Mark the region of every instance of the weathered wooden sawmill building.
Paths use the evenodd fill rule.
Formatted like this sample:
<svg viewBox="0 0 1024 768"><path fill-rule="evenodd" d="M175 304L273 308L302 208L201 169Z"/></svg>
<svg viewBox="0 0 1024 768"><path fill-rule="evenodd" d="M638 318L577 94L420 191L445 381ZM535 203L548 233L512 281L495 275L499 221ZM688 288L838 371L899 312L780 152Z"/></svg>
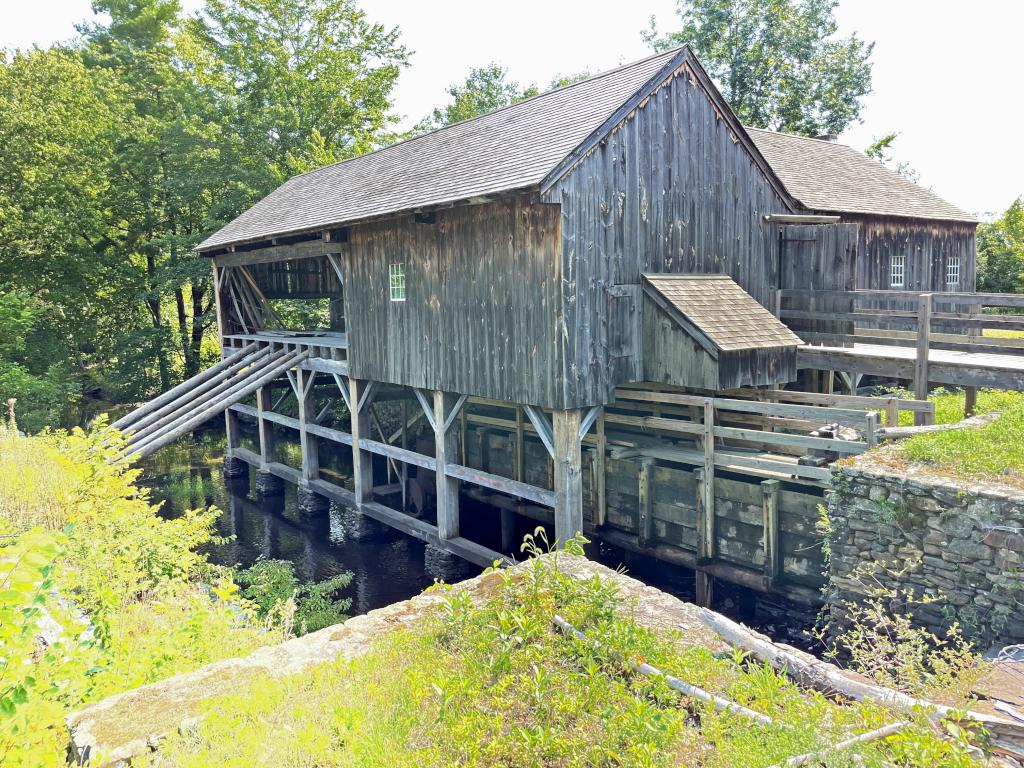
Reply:
<svg viewBox="0 0 1024 768"><path fill-rule="evenodd" d="M223 363L149 404L126 422L130 455L148 454L216 413L227 412L230 462L256 465L262 477L295 481L307 501L330 499L480 563L497 554L460 536L459 493L477 496L502 510L502 531L515 515L552 523L560 540L584 530L621 546L698 569L706 598L710 575L814 602L821 579L815 512L831 473L822 459L864 451L874 443L878 417L861 399L782 392L796 378L802 339L778 318L781 291L851 290L878 235L865 233L891 214L820 205L799 173L765 133L745 130L690 50L684 46L476 118L290 180L198 246L214 267ZM328 321L318 328L286 328L273 308L276 301L328 301ZM973 235L959 218L960 275L973 286ZM351 454L351 482L336 483L323 467L334 450ZM402 404L398 430L383 429L374 407L383 401ZM283 460L276 437L298 432L301 467ZM857 437L840 442L811 432L825 422L852 427ZM886 411L890 420L902 409L923 411L929 404L891 399ZM876 169L850 166L865 188L879 185ZM431 501L410 516L410 497L429 484ZM915 208L907 226L940 226ZM915 187L908 206L931 194Z"/></svg>

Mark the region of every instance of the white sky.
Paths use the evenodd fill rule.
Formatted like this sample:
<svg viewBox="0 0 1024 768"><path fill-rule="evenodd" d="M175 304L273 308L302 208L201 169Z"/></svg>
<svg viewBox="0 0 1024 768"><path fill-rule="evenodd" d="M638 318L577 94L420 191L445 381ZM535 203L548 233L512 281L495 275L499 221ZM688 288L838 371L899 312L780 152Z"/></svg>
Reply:
<svg viewBox="0 0 1024 768"><path fill-rule="evenodd" d="M1024 150L1020 139L1024 120L1024 99L1020 98L1021 46L1018 33L1024 28L1024 4L1015 0L975 0L968 4L943 0L841 0L837 15L842 35L855 30L862 38L875 41L873 93L867 96L862 123L849 129L840 140L862 150L875 137L895 129L902 132L894 148L898 159L908 161L921 175L921 183L970 212L1003 211L1024 189ZM446 99L445 87L463 79L469 67L496 61L509 69L512 79L546 85L554 74L603 70L650 54L639 33L653 13L663 30L676 27L675 0L633 0L613 4L589 0L524 0L502 4L468 0L360 0L370 19L401 28L403 42L415 53L395 92L395 107L409 126ZM90 0L0 0L0 48L42 46L74 36L74 23L91 16ZM197 8L202 0L182 0L186 8Z"/></svg>

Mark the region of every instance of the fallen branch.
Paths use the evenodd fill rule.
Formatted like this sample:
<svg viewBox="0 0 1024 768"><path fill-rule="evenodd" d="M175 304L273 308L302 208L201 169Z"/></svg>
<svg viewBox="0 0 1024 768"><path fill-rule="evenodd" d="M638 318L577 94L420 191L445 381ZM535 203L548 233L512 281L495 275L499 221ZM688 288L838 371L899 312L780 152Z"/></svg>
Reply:
<svg viewBox="0 0 1024 768"><path fill-rule="evenodd" d="M743 716L768 726L773 724L772 718L757 712L724 698L682 681L675 677L666 674L649 664L627 662L632 671L646 676L660 678L666 681L670 688L687 696L711 705L717 711L729 711ZM597 641L592 640L558 615L554 615L553 620L554 624L562 631L597 649L602 649Z"/></svg>
<svg viewBox="0 0 1024 768"><path fill-rule="evenodd" d="M876 436L880 439L893 440L910 438L917 435L943 432L985 426L1003 414L999 411L992 411L965 419L955 423L926 425L922 426L888 427L881 428L876 431Z"/></svg>
<svg viewBox="0 0 1024 768"><path fill-rule="evenodd" d="M871 700L891 708L903 711L918 708L926 710L929 718L936 722L944 720L969 721L981 724L988 732L992 741L1002 752L1024 759L1024 725L983 713L966 712L847 676L836 666L788 650L774 643L766 637L707 609L699 608L697 614L699 619L732 646L748 651L756 658L787 674L801 684L829 695L840 695L855 701Z"/></svg>
<svg viewBox="0 0 1024 768"><path fill-rule="evenodd" d="M770 768L795 768L812 762L817 763L821 761L830 754L843 751L857 745L883 739L895 734L908 727L910 723L898 722L850 738L825 748L819 751L806 753L789 758L784 762Z"/></svg>

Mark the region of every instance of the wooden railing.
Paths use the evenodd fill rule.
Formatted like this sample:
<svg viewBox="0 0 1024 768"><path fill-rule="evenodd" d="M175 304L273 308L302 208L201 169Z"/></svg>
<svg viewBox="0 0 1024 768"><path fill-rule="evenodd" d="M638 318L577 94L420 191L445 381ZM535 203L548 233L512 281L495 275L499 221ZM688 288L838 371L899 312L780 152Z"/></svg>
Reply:
<svg viewBox="0 0 1024 768"><path fill-rule="evenodd" d="M798 459L815 451L843 455L861 454L876 444L880 413L860 407L846 408L816 404L773 402L762 399L708 397L674 392L624 387L616 390L616 401L604 415L605 425L670 435L688 436L694 440L698 450L679 449L670 447L617 450L615 455L624 458L635 454L683 463L702 464L705 475L713 476L716 467L730 471L827 486L831 479L831 468L798 463ZM836 424L855 429L858 434L857 439L843 440L812 436L807 433L826 424ZM628 411L641 403L645 409L657 408L659 415L634 415L615 411Z"/></svg>
<svg viewBox="0 0 1024 768"><path fill-rule="evenodd" d="M1000 309L1024 310L1024 294L938 293L906 291L813 291L798 289L777 290L775 310L778 317L789 325L807 344L846 347L861 344L914 348L914 379L915 397L924 400L928 392L929 350L941 350L996 355L1024 356L1024 338L996 338L983 336L986 330L1024 331L1024 314L997 314ZM836 300L848 300L848 311L816 311L815 301L827 298L833 306ZM791 299L802 308L789 307Z"/></svg>

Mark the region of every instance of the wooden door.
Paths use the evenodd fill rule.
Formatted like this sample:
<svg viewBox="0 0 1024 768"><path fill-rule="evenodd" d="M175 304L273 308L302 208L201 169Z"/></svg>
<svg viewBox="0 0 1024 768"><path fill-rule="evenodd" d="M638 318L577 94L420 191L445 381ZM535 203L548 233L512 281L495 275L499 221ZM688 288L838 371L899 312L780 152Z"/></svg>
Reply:
<svg viewBox="0 0 1024 768"><path fill-rule="evenodd" d="M781 227L780 260L780 287L814 291L853 291L855 287L855 274L858 228L856 224L839 224L817 225L785 225ZM851 345L852 337L854 325L851 320L809 319L786 319L786 323L808 343L847 346ZM853 298L809 295L787 299L783 306L787 309L813 312L817 314L848 313L853 311Z"/></svg>

